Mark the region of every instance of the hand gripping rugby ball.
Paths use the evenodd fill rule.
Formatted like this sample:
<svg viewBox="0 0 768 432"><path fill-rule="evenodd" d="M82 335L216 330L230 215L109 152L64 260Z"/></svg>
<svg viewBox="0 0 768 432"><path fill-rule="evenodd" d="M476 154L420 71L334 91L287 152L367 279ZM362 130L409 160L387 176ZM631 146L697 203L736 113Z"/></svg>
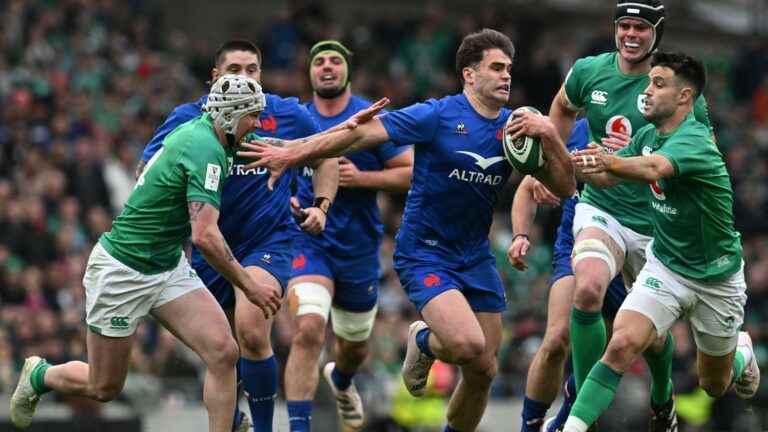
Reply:
<svg viewBox="0 0 768 432"><path fill-rule="evenodd" d="M524 174L531 174L544 165L545 159L539 137L523 136L519 137L515 140L511 140L508 134L504 132L502 144L504 154L507 160L515 169ZM505 131L508 126L516 116L523 112L532 112L541 116L541 112L534 108L529 106L524 106L516 109L509 116L505 124Z"/></svg>

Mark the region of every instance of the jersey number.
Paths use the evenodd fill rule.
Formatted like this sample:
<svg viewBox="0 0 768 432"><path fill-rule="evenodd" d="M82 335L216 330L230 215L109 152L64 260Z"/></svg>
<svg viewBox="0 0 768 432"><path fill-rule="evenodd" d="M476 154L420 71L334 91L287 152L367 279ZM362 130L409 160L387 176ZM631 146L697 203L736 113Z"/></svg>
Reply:
<svg viewBox="0 0 768 432"><path fill-rule="evenodd" d="M165 147L161 147L150 159L145 166L142 172L137 181L136 185L134 189L144 184L145 180L145 176L146 174L162 153Z"/></svg>

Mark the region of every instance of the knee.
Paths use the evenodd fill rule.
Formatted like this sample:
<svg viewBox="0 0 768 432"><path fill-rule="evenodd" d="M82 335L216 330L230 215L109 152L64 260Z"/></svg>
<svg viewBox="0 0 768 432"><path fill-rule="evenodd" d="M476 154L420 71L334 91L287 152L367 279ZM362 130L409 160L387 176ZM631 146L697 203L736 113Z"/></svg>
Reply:
<svg viewBox="0 0 768 432"><path fill-rule="evenodd" d="M730 383L728 379L716 378L701 376L699 379L699 385L710 397L717 398L725 394L729 387Z"/></svg>
<svg viewBox="0 0 768 432"><path fill-rule="evenodd" d="M209 369L226 368L234 368L240 356L240 353L236 342L232 336L221 336L211 343L206 352L200 353L201 357Z"/></svg>
<svg viewBox="0 0 768 432"><path fill-rule="evenodd" d="M603 299L603 288L597 278L587 275L584 277L577 277L576 284L576 289L574 295L574 305L579 309L585 311L597 311L602 307Z"/></svg>
<svg viewBox="0 0 768 432"><path fill-rule="evenodd" d="M325 341L325 321L322 317L311 314L301 317L298 321L297 331L293 339L293 346L312 351L319 350L321 349Z"/></svg>
<svg viewBox="0 0 768 432"><path fill-rule="evenodd" d="M555 359L565 359L568 355L570 343L568 325L564 325L551 328L550 330L546 332L540 349L542 353L546 358Z"/></svg>
<svg viewBox="0 0 768 432"><path fill-rule="evenodd" d="M484 336L481 334L477 336L460 335L447 343L447 347L453 358L456 363L461 365L470 363L476 360L482 355L485 350L485 346L486 342Z"/></svg>
<svg viewBox="0 0 768 432"><path fill-rule="evenodd" d="M629 332L618 329L612 336L606 349L605 357L610 364L615 367L619 367L623 371L627 369L643 349L643 341L637 340L637 338L633 338Z"/></svg>
<svg viewBox="0 0 768 432"><path fill-rule="evenodd" d="M269 339L269 330L261 326L245 325L238 324L237 329L238 339L243 346L243 349L247 351L260 351L264 349L269 348L270 344Z"/></svg>
<svg viewBox="0 0 768 432"><path fill-rule="evenodd" d="M109 402L115 399L120 393L122 391L123 383L107 383L101 384L95 386L91 391L93 399L94 399L100 402Z"/></svg>

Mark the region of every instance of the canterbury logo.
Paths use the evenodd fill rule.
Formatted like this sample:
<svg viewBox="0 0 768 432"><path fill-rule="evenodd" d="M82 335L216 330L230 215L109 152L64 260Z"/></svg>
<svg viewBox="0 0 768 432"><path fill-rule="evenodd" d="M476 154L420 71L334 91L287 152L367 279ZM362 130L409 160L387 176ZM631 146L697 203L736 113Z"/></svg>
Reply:
<svg viewBox="0 0 768 432"><path fill-rule="evenodd" d="M497 163L504 160L504 156L499 156L495 157L485 158L475 153L470 152L466 151L457 151L457 153L463 154L467 155L471 157L476 161L475 164L484 170Z"/></svg>

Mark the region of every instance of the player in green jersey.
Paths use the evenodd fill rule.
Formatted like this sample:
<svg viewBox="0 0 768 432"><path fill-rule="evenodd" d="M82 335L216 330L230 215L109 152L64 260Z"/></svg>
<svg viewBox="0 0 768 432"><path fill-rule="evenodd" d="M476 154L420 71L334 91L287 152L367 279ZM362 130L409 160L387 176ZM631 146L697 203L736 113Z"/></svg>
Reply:
<svg viewBox="0 0 768 432"><path fill-rule="evenodd" d="M246 293L247 299L259 306L266 317L274 315L281 305L280 293L272 287L257 282L234 258L217 225L221 192L237 142L260 125L258 117L265 105L265 97L256 81L242 76L224 75L213 84L206 107L207 113L180 126L166 137L163 148L148 162L122 212L113 223L111 231L102 235L90 256L83 282L86 293L86 310L88 363L73 361L55 366L36 356L27 358L11 401L11 420L19 428L29 427L40 396L53 389L61 394L78 395L105 402L117 397L124 385L136 328L141 318L151 315L200 355L207 366L204 387L204 402L208 410L210 431L228 432L232 426L235 403L235 364L239 356L237 346L222 309L191 268L182 252L182 244L189 236L210 264Z"/></svg>
<svg viewBox="0 0 768 432"><path fill-rule="evenodd" d="M743 322L746 291L740 237L733 224L731 183L722 155L712 139L709 128L695 119L692 113L694 102L705 86L705 71L701 63L686 55L658 53L653 58L649 85L645 91L644 116L651 124L638 131L631 144L616 155L610 155L593 144L589 149L573 154L574 162L586 180L601 186L614 185L625 179L637 182L650 189L650 220L653 226L654 238L647 248L647 260L614 322L613 335L604 355L592 369L579 393L564 430L568 432L583 432L610 404L622 375L639 355L660 335L665 333L679 317L690 321L697 347L697 367L700 385L710 396L720 397L732 386L739 397L751 398L758 388L760 375L749 334L738 331Z"/></svg>

